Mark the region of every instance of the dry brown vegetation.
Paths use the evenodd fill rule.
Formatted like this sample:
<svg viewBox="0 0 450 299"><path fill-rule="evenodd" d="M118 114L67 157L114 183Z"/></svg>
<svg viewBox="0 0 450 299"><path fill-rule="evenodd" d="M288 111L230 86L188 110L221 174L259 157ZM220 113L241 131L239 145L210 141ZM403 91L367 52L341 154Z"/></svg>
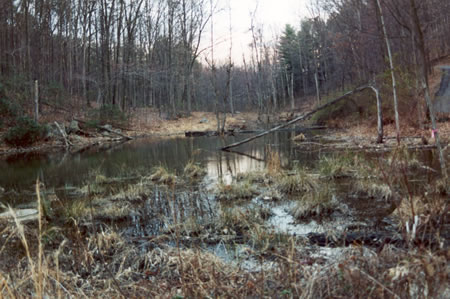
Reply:
<svg viewBox="0 0 450 299"><path fill-rule="evenodd" d="M267 194L278 189L280 180L292 179L302 187L298 191L297 204L291 212L298 220L322 218L329 216L340 207L329 186L335 182L336 176L325 179L311 170L297 169L293 172L274 167L271 174L268 170L238 175L234 185L219 185L217 197L227 199L218 211L219 218L210 223L202 224L195 218L178 219L180 206L175 206L175 195L170 199L171 188L167 189L169 197L167 217L173 218L164 234L151 236L127 237L112 226L93 224L100 217L120 218L130 213L130 205L145 199L153 186L150 177L120 188L106 188L113 180L93 172L93 183L84 194L92 196L89 200L74 202L66 207L66 214L58 213L59 217L65 219L63 227L57 226L54 218L46 216L43 209L39 209L39 222L0 223L1 242L0 247L0 297L80 297L97 298L120 297L186 298L213 297L238 298L335 298L339 297L398 298L446 298L449 291L448 262L450 253L445 246L428 243L432 238L438 240L437 244L446 244L448 208L448 188L441 180L434 181L417 196L409 198L407 193L400 192L403 199L393 215L405 242L404 247L385 244L375 248L358 244L345 248L324 248L308 245L306 238L277 233L267 228L263 222L271 216L271 210L264 207L230 205L231 200L253 199L257 194ZM357 190L365 190L368 195L389 201L392 193L399 191L383 184L383 170L393 177L388 183L396 184L404 174L403 169L399 167L408 156L400 149L398 154L382 158L381 165L385 169L374 173L382 183L377 185L358 183ZM250 262L250 268L237 260L230 261L192 244L203 244L194 242L212 242L240 252L239 257ZM355 159L331 159L326 162L330 169L359 165L361 161ZM159 181L171 173L161 167L154 171ZM195 163L191 162L185 173L201 171ZM170 182L175 185L188 178L181 177ZM366 176L353 174L355 180ZM38 207L43 200L38 195Z"/></svg>

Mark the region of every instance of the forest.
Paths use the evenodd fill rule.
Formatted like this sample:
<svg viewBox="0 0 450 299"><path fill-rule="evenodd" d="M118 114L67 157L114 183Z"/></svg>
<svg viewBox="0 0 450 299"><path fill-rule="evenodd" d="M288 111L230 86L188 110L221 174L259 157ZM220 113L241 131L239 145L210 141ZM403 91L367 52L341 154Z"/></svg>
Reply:
<svg viewBox="0 0 450 299"><path fill-rule="evenodd" d="M407 107L418 106L423 92L422 80L426 80L432 69L432 63L449 54L449 26L450 4L446 1L389 0L381 1L344 0L314 1L311 5L311 17L302 20L300 25L288 24L275 41L265 41L262 24L252 23L251 55L243 60L235 57L217 62L210 54L214 44L200 42L210 38L210 23L221 8L219 2L200 0L169 1L165 0L54 1L4 0L0 8L0 74L4 91L11 94L20 105L32 104L35 79L40 83L40 99L50 104L64 106L74 98L82 100L88 108L93 104L118 106L122 111L137 107L155 107L171 115L205 109L212 111L219 108L229 112L257 109L261 113L276 111L288 106L295 107L312 95L319 101L332 93L376 80L386 83L390 68L385 38L388 42L400 91L408 100ZM209 59L203 57L207 52Z"/></svg>
<svg viewBox="0 0 450 299"><path fill-rule="evenodd" d="M267 0L255 0L247 20L247 43L237 56L239 34L230 0L0 0L0 204L0 297L11 298L356 298L449 298L450 223L448 162L450 158L450 0L307 0L300 17L274 30L258 15Z"/></svg>

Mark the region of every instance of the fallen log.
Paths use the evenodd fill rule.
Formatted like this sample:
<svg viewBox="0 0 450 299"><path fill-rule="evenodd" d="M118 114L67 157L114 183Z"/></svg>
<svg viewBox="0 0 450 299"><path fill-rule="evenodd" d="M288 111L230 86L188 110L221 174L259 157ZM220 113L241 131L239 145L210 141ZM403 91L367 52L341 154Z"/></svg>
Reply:
<svg viewBox="0 0 450 299"><path fill-rule="evenodd" d="M185 133L185 137L191 137L212 136L216 136L218 135L217 131L186 131Z"/></svg>
<svg viewBox="0 0 450 299"><path fill-rule="evenodd" d="M107 126L98 126L99 129L109 132L109 133L117 135L123 138L128 140L132 140L133 138L129 136L123 134L108 128Z"/></svg>
<svg viewBox="0 0 450 299"><path fill-rule="evenodd" d="M133 138L129 136L122 134L116 131L110 129L105 126L99 126L95 125L96 128L99 129L104 130L110 133L115 134L122 137L123 138L128 140L132 140ZM86 122L82 120L74 118L74 120L78 121L78 122L86 124ZM122 129L124 128L119 128ZM126 130L128 130L127 128Z"/></svg>
<svg viewBox="0 0 450 299"><path fill-rule="evenodd" d="M241 141L231 144L221 148L222 150L226 150L246 143L281 129L289 126L299 121L307 119L313 115L317 112L325 109L335 104L349 96L357 92L360 92L368 88L369 88L375 91L376 90L373 86L369 85L363 85L353 90L348 92L341 96L313 110L303 115L299 116L288 122L284 124L275 127L262 133L256 135L245 139ZM378 102L380 101L378 93L376 92ZM382 128L381 130L381 140L382 138ZM379 138L380 140L380 135Z"/></svg>
<svg viewBox="0 0 450 299"><path fill-rule="evenodd" d="M209 137L213 136L217 136L219 135L217 131L186 131L185 133L185 137L198 137L205 136ZM236 132L233 130L228 130L224 132L224 135L232 135Z"/></svg>
<svg viewBox="0 0 450 299"><path fill-rule="evenodd" d="M405 246L405 241L398 236L385 232L351 232L336 236L332 235L328 235L325 233L310 233L306 235L310 243L318 246L325 247L333 247L348 246L356 244L374 247L378 247L387 244L391 244L396 246L401 247Z"/></svg>

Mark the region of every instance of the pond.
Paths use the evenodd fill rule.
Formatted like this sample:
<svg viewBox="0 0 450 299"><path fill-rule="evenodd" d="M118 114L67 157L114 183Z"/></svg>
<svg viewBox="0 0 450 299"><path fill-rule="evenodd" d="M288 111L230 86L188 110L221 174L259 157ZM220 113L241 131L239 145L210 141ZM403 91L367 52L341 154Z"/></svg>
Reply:
<svg viewBox="0 0 450 299"><path fill-rule="evenodd" d="M321 154L317 152L313 153L295 151L295 144L292 139L296 132L277 132L236 148L241 154L226 152L218 150L221 146L249 137L246 135L221 137L206 137L186 138L182 137L170 138L141 138L104 150L94 150L72 155L62 153L44 154L31 153L11 156L4 160L0 160L0 185L7 190L32 190L37 178L44 182L47 188L55 188L67 186L81 186L92 178L92 173L97 173L109 177L148 175L153 167L162 165L179 174L190 160L200 163L206 168L209 176L213 178L220 178L232 174L264 168L268 146L273 151L280 153L283 165L287 167L295 161L306 164L311 164Z"/></svg>

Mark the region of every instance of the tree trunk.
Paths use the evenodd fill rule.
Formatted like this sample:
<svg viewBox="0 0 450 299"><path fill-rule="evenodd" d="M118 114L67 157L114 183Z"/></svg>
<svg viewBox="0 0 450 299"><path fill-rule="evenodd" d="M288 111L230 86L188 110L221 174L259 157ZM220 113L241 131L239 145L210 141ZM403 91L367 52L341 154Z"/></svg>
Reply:
<svg viewBox="0 0 450 299"><path fill-rule="evenodd" d="M38 80L35 80L34 95L35 95L34 104L35 107L34 112L34 119L37 123L39 120L39 89Z"/></svg>
<svg viewBox="0 0 450 299"><path fill-rule="evenodd" d="M382 112L382 101L380 96L379 91L375 86L371 85L372 86L368 86L374 91L376 97L377 105L377 133L378 131L377 143L383 143L383 137L384 133L383 131Z"/></svg>
<svg viewBox="0 0 450 299"><path fill-rule="evenodd" d="M416 5L415 0L410 0L410 4L411 12L414 28L416 32L416 41L417 43L421 61L420 65L421 71L421 79L422 87L424 91L425 98L428 108L432 125L432 129L434 133L436 141L436 144L439 156L440 164L441 168L444 178L448 178L448 176L445 159L443 153L442 147L440 141L440 135L437 129L436 121L433 106L430 95L428 83L428 74L427 70L428 62L426 55L425 43L420 21L418 14Z"/></svg>
<svg viewBox="0 0 450 299"><path fill-rule="evenodd" d="M363 91L368 88L374 88L369 85L364 85L346 93L343 95L311 111L288 122L256 135L235 143L226 146L221 148L223 150L227 150L234 147L244 144L268 134L289 126L299 121L307 119L317 112L327 108L332 105L337 103L349 96L357 92ZM382 134L382 129L381 132Z"/></svg>
<svg viewBox="0 0 450 299"><path fill-rule="evenodd" d="M388 56L390 65L390 69L392 81L393 94L394 102L395 124L396 124L396 134L397 142L400 143L400 127L399 122L398 103L396 85L396 80L395 75L392 55L390 43L387 33L386 27L385 25L382 7L380 1L381 0L377 0L377 3L380 15L381 23L388 53Z"/></svg>
<svg viewBox="0 0 450 299"><path fill-rule="evenodd" d="M291 109L293 110L295 109L295 105L294 88L294 77L293 73L291 73L290 80L290 85L289 87L290 91L289 93L291 101Z"/></svg>

